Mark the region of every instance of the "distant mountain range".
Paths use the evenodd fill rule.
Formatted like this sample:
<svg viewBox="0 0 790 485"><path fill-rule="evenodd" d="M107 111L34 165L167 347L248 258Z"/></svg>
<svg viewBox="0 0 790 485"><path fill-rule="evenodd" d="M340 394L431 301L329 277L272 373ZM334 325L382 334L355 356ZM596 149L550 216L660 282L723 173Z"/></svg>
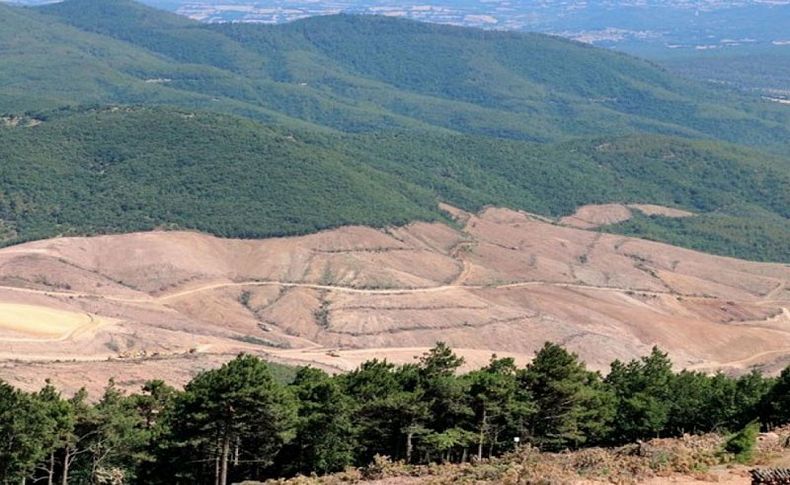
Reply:
<svg viewBox="0 0 790 485"><path fill-rule="evenodd" d="M653 203L686 209L700 215L682 220L645 216L607 229L724 254L773 261L790 261L789 186L790 111L783 104L681 79L645 60L546 35L488 31L374 16L327 15L282 25L205 24L129 1L71 0L34 9L0 5L0 156L5 161L0 171L0 228L6 243L65 234L88 234L170 227L199 229L225 236L258 237L301 233L348 224L384 225L442 218L438 200L472 211L492 203L555 217L572 213L580 204L612 202Z"/></svg>
<svg viewBox="0 0 790 485"><path fill-rule="evenodd" d="M376 14L473 27L552 33L603 46L612 46L633 51L656 49L699 50L723 49L739 45L781 45L790 40L790 3L786 0L764 1L755 0L727 1L710 0L668 1L637 1L625 0L595 1L521 0L517 1L437 0L426 2L406 2L398 0L334 0L321 2L292 0L147 0L147 4L172 10L197 20L212 22L234 21L280 23L311 16L341 13Z"/></svg>
<svg viewBox="0 0 790 485"><path fill-rule="evenodd" d="M603 46L615 46L636 51L656 48L706 50L753 44L780 45L790 41L790 0L742 0L738 1L702 0L639 1L635 0L584 1L536 0L494 1L472 0L434 0L426 2L391 0L330 0L326 1L294 0L143 0L149 5L173 11L196 20L208 22L249 22L282 23L312 16L344 13L375 14L472 27L552 33ZM53 2L49 0L9 0L13 3L33 5Z"/></svg>

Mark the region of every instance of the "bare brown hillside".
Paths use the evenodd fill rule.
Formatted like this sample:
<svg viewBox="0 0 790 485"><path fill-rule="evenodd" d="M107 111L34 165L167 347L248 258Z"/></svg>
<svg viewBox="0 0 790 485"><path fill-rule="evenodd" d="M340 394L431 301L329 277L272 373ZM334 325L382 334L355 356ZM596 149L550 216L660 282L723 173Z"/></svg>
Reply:
<svg viewBox="0 0 790 485"><path fill-rule="evenodd" d="M260 353L281 362L314 363L328 368L347 369L373 357L407 362L440 339L447 342L465 356L470 366L486 363L492 352L526 361L545 340L560 342L575 351L594 368L604 369L612 359L627 359L644 354L655 344L665 348L680 367L741 370L756 366L772 372L790 362L790 266L756 263L714 256L642 240L555 225L520 212L493 208L475 215L447 207L465 228L458 230L442 224L419 223L385 230L348 227L301 237L260 240L229 240L191 232L156 232L84 238L59 238L0 249L0 377L27 388L39 387L49 375L68 390L84 385L99 389L111 375L130 387L155 376L182 383L198 369L215 365L240 351Z"/></svg>

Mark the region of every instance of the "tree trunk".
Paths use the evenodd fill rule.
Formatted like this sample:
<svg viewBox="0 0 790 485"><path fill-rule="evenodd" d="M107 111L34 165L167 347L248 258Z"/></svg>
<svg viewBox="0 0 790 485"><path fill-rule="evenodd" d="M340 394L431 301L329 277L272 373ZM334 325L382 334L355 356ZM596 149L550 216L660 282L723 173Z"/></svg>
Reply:
<svg viewBox="0 0 790 485"><path fill-rule="evenodd" d="M221 467L220 474L220 485L227 485L228 473L229 460L230 452L230 443L229 437L225 436L222 441L222 446L220 462Z"/></svg>
<svg viewBox="0 0 790 485"><path fill-rule="evenodd" d="M497 444L500 431L499 430L495 431L495 432L493 437L489 444L488 458L492 457L494 453L494 447L496 442Z"/></svg>
<svg viewBox="0 0 790 485"><path fill-rule="evenodd" d="M406 449L406 463L411 465L413 450L413 436L414 432L410 429L407 434Z"/></svg>
<svg viewBox="0 0 790 485"><path fill-rule="evenodd" d="M484 406L483 410L483 414L480 428L478 445L477 460L480 461L482 460L484 440L484 433L486 425L487 417L487 412Z"/></svg>
<svg viewBox="0 0 790 485"><path fill-rule="evenodd" d="M66 445L64 453L63 470L62 476L61 485L68 485L70 463L71 459L70 447Z"/></svg>
<svg viewBox="0 0 790 485"><path fill-rule="evenodd" d="M53 485L54 483L54 477L55 457L55 453L53 450L50 454L47 484L49 485Z"/></svg>
<svg viewBox="0 0 790 485"><path fill-rule="evenodd" d="M219 443L217 443L217 447L215 451L215 485L220 485L220 448Z"/></svg>

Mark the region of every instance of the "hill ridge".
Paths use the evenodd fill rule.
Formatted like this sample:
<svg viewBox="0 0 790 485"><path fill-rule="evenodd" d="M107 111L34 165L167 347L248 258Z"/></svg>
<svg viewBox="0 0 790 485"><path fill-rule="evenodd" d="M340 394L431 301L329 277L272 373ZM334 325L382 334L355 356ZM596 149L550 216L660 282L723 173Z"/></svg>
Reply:
<svg viewBox="0 0 790 485"><path fill-rule="evenodd" d="M418 223L383 230L354 225L304 236L258 240L224 239L193 232L149 232L107 236L50 239L0 250L0 296L22 316L51 309L59 315L91 315L64 328L64 335L40 334L15 319L13 327L0 318L0 341L13 342L13 354L35 360L51 360L77 352L85 363L126 355L172 359L177 367L193 366L242 351L262 353L278 361L349 369L369 357L386 353L391 360L408 362L439 338L462 350L472 366L484 364L492 352L525 361L543 341L561 342L580 354L593 368L644 354L655 343L668 350L679 366L705 370L718 369L741 372L754 363L770 373L784 365L790 348L788 266L727 259L657 243L549 224L522 212L490 207L477 215L449 208L463 223L455 227L439 223ZM23 362L15 368L15 380L38 371ZM102 372L94 372L95 385L103 386Z"/></svg>
<svg viewBox="0 0 790 485"><path fill-rule="evenodd" d="M168 20L141 22L122 14L124 9L143 10L147 16L160 15L156 10L130 2L114 3L74 0L35 9L46 17L71 26L117 37L134 48L156 53L187 65L173 66L175 72L151 74L150 78L170 78L167 88L180 90L170 104L178 104L178 96L212 95L220 99L213 108L265 119L262 107L293 118L346 131L375 131L384 127L438 128L497 137L551 141L570 136L648 131L695 137L714 137L778 148L785 145L790 133L782 120L790 120L790 115L758 100L730 93L713 95L699 84L680 80L647 61L539 34L504 33L433 25L399 19L339 15L274 26L239 24L202 25L194 23L172 26ZM391 26L391 34L381 33L361 42L381 25ZM453 42L442 36L449 32Z"/></svg>

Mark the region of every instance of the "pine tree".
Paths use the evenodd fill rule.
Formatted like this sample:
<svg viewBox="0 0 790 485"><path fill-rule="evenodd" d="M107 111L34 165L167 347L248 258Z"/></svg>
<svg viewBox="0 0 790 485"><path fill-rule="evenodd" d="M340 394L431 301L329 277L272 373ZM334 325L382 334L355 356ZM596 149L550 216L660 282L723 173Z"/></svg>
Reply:
<svg viewBox="0 0 790 485"><path fill-rule="evenodd" d="M770 426L776 426L790 422L790 366L787 366L781 373L763 399L761 405L761 412L764 421Z"/></svg>
<svg viewBox="0 0 790 485"><path fill-rule="evenodd" d="M50 421L47 446L48 451L47 455L39 468L45 472L47 485L54 484L61 453L68 444L74 429L74 421L73 408L67 400L63 399L61 395L48 380L45 386L35 396L42 407L43 411Z"/></svg>
<svg viewBox="0 0 790 485"><path fill-rule="evenodd" d="M342 377L343 387L354 402L353 418L358 427L358 437L357 462L364 464L370 462L375 455L389 456L395 459L404 459L411 462L414 455L414 440L428 432L425 426L430 417L429 403L425 401L424 393L420 386L420 369L415 365L406 365L398 367L384 361L373 360L364 363L356 370Z"/></svg>
<svg viewBox="0 0 790 485"><path fill-rule="evenodd" d="M291 386L298 401L298 422L296 426L295 438L283 457L288 463L287 469L292 473L298 472L307 474L314 473L325 474L341 470L354 463L355 430L351 420L351 400L342 391L337 381L321 370L307 367L299 370Z"/></svg>
<svg viewBox="0 0 790 485"><path fill-rule="evenodd" d="M1 381L0 382L0 483L18 483L34 473L36 465L45 457L48 451L49 437L52 427L52 423L43 406L39 401Z"/></svg>
<svg viewBox="0 0 790 485"><path fill-rule="evenodd" d="M171 443L181 453L187 466L176 477L176 483L211 483L227 484L235 472L246 477L262 474L264 469L271 465L280 448L292 437L296 416L296 403L291 393L274 379L268 366L257 357L241 355L217 369L203 372L191 381L177 400L171 414Z"/></svg>
<svg viewBox="0 0 790 485"><path fill-rule="evenodd" d="M617 397L616 439L625 441L658 437L668 424L671 401L671 388L674 377L672 370L672 364L666 353L654 347L649 355L625 364L615 360L606 379Z"/></svg>
<svg viewBox="0 0 790 485"><path fill-rule="evenodd" d="M534 400L536 411L530 420L529 439L541 448L548 450L557 450L580 447L593 435L598 436L605 433L611 418L607 404L608 400L604 389L600 384L600 376L588 370L576 355L553 343L547 343L537 353L535 358L520 374L519 379Z"/></svg>
<svg viewBox="0 0 790 485"><path fill-rule="evenodd" d="M487 367L470 373L465 377L469 382L469 389L471 404L475 417L474 428L476 432L477 458L482 459L484 452L484 447L488 447L488 456L493 455L495 451L499 451L503 434L509 429L512 435L520 437L523 432L523 423L534 411L531 401L520 391L517 379L517 369L512 358L498 359L494 356ZM509 439L506 444L511 444Z"/></svg>

